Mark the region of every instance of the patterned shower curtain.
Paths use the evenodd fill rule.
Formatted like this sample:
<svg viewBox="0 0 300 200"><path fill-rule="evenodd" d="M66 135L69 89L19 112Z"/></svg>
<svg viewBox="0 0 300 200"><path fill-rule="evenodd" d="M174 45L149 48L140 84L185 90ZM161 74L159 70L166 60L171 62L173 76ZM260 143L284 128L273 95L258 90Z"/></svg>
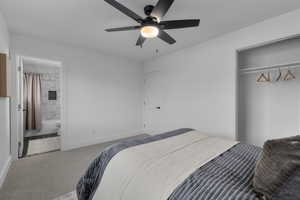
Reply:
<svg viewBox="0 0 300 200"><path fill-rule="evenodd" d="M24 110L25 110L24 117L25 129L28 130L40 130L41 128L41 76L40 74L32 73L24 73L23 84L23 90Z"/></svg>

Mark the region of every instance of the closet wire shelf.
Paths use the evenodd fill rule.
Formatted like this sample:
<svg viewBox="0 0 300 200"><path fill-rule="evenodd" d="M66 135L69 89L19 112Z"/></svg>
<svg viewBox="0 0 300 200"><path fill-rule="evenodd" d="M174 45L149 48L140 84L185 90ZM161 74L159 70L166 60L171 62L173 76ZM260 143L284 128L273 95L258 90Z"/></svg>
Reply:
<svg viewBox="0 0 300 200"><path fill-rule="evenodd" d="M298 62L288 63L284 64L272 65L268 66L256 67L250 67L240 66L241 69L239 70L241 75L245 74L249 74L256 73L268 70L272 70L285 69L289 69L300 68L300 61Z"/></svg>

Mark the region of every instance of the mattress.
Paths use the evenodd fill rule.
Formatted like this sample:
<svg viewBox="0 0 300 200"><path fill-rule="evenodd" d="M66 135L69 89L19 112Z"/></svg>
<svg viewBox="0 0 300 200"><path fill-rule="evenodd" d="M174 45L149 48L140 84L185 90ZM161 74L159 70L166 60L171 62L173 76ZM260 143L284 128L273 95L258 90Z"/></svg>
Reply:
<svg viewBox="0 0 300 200"><path fill-rule="evenodd" d="M261 151L259 148L249 145L240 144L219 138L210 137L190 129L182 129L139 140L132 140L121 143L108 148L92 163L86 173L80 180L77 186L77 194L79 200L98 200L107 199L111 200L118 199L130 200L145 199L168 199L172 200L181 199L222 199L226 200L231 199L257 199L256 195L253 190L251 181L253 174L254 165Z"/></svg>

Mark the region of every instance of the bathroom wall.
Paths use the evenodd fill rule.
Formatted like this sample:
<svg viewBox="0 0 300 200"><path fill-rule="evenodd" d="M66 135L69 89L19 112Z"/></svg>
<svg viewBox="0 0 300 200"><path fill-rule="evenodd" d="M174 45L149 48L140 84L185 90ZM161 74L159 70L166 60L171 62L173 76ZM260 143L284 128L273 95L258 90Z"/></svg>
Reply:
<svg viewBox="0 0 300 200"><path fill-rule="evenodd" d="M38 73L42 74L41 79L41 87L42 93L41 91L42 96L41 99L42 103L41 107L42 113L42 119L45 120L59 120L61 117L61 103L60 99L61 95L60 86L60 68L55 66L42 66L42 64L36 65L38 64L29 64L25 63L24 66L24 72L31 72ZM48 91L56 91L57 93L57 100L48 100Z"/></svg>

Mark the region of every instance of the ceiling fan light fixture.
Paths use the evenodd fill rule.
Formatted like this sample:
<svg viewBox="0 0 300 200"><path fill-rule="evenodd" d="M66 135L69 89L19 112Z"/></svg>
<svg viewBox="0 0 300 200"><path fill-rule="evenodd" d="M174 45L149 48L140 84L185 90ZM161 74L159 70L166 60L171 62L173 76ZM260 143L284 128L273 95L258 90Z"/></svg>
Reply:
<svg viewBox="0 0 300 200"><path fill-rule="evenodd" d="M148 26L143 26L140 31L142 36L145 38L154 38L158 36L159 32L159 31L158 27L151 25L146 25Z"/></svg>
<svg viewBox="0 0 300 200"><path fill-rule="evenodd" d="M120 0L103 0L118 10L138 23L140 25L134 26L130 26L115 28L106 29L107 32L128 31L132 31L136 30L140 31L138 41L137 39L136 46L142 47L147 38L153 38L157 37L167 43L171 45L176 43L176 40L165 31L166 30L179 29L195 27L199 27L200 19L195 19L173 20L161 21L171 7L175 0L156 0L158 1L155 6L153 5L146 5L144 8L144 13L147 17L143 17L137 14L125 6L118 2Z"/></svg>

